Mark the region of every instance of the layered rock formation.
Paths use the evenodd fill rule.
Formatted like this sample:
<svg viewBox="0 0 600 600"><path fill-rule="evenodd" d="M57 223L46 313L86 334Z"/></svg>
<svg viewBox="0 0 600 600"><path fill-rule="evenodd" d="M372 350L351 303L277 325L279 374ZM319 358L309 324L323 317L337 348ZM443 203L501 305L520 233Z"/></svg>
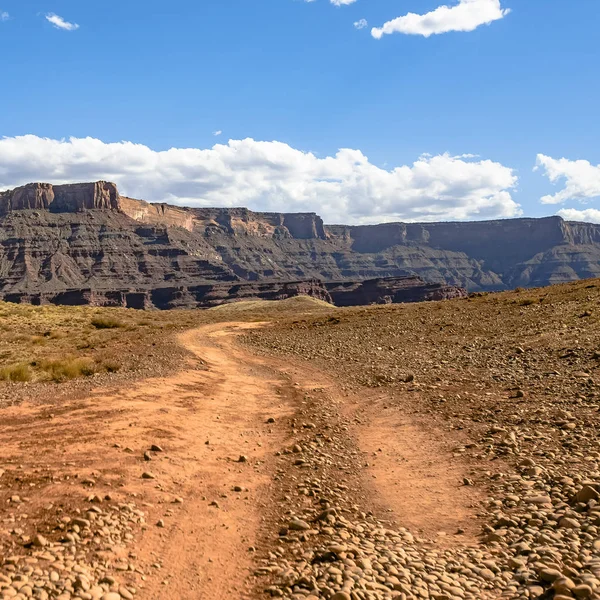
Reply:
<svg viewBox="0 0 600 600"><path fill-rule="evenodd" d="M107 182L69 185L31 184L0 194L0 294L52 298L59 294L92 292L100 300L103 293L148 293L155 289L190 289L198 286L252 282L275 284L313 280L325 281L330 291L343 295L375 302L388 298L399 302L402 284L388 279L418 276L430 284L467 288L472 291L503 289L519 286L539 286L582 278L600 276L600 225L566 222L558 217L539 219L518 219L468 223L388 224L368 226L325 225L317 214L258 213L246 209L190 208L150 203L120 196L115 185ZM370 279L380 280L365 287L357 284Z"/></svg>
<svg viewBox="0 0 600 600"><path fill-rule="evenodd" d="M467 292L463 288L438 284L428 284L418 277L412 276L392 278L383 278L354 282L332 282L325 285L333 303L340 307L361 305L403 303L444 300L467 297Z"/></svg>
<svg viewBox="0 0 600 600"><path fill-rule="evenodd" d="M100 181L101 182L64 185L55 185L40 183L33 183L0 194L0 215L14 210L25 210L29 209L48 210L54 212L75 212L83 210L102 209L120 210L119 194L116 185L112 183Z"/></svg>
<svg viewBox="0 0 600 600"><path fill-rule="evenodd" d="M76 306L83 305L145 309L208 308L231 302L254 299L267 300L281 300L302 295L308 296L343 307L348 306L432 301L466 297L467 293L464 289L440 284L428 284L416 276L368 280L360 282L342 282L324 283L319 280L228 283L209 283L186 286L159 286L148 289L133 288L111 289L76 288L53 292L9 292L0 296L5 301L20 304L24 303L36 305L52 304Z"/></svg>
<svg viewBox="0 0 600 600"><path fill-rule="evenodd" d="M146 289L137 288L111 289L78 288L54 292L14 292L5 294L3 298L7 302L39 305L48 304L68 305L72 306L81 305L143 309L209 308L229 302L255 299L268 300L280 300L302 295L313 297L328 302L332 302L331 297L323 283L317 280L294 281L259 283L210 283L186 286L159 286ZM417 286L423 283L418 281Z"/></svg>

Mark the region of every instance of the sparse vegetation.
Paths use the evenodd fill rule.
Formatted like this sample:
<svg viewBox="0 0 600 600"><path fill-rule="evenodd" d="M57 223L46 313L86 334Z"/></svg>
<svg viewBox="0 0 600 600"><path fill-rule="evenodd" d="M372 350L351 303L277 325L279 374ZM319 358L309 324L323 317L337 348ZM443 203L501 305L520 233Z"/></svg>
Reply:
<svg viewBox="0 0 600 600"><path fill-rule="evenodd" d="M118 372L121 368L121 364L118 361L114 360L107 360L102 363L103 368L109 373L114 373Z"/></svg>
<svg viewBox="0 0 600 600"><path fill-rule="evenodd" d="M112 329L121 328L125 325L120 321L112 317L97 317L91 320L91 325L97 329Z"/></svg>
<svg viewBox="0 0 600 600"><path fill-rule="evenodd" d="M98 368L96 364L92 359L84 357L77 358L72 356L63 359L49 360L42 361L39 365L40 369L48 373L52 381L59 382L83 376L90 376L97 372Z"/></svg>
<svg viewBox="0 0 600 600"><path fill-rule="evenodd" d="M275 320L283 322L289 319L300 325L314 318L314 325L326 329L331 325L341 326L348 315L359 314L381 319L383 314L402 315L403 319L416 319L422 324L439 322L438 330L446 337L454 329L453 314L459 315L470 305L480 316L490 310L494 316L501 310L503 322L514 311L527 313L522 308L534 305L553 317L572 303L578 320L595 323L598 317L594 309L598 287L589 280L537 290L531 289L473 296L467 301L460 301L340 309L310 297L298 297L276 302L262 301L247 301L224 305L208 310L145 311L117 308L37 306L0 303L0 382L41 381L63 382L96 374L136 372L137 377L145 368L149 373L176 367L184 354L175 340L177 333L206 323L233 320L253 322ZM402 376L400 362L384 369L386 378Z"/></svg>
<svg viewBox="0 0 600 600"><path fill-rule="evenodd" d="M147 355L168 326L172 332L195 326L201 313L189 311L178 313L152 313L123 309L108 309L78 306L74 307L20 305L0 302L0 383L30 381L34 383L46 381L62 382L99 373L116 373L139 369L148 363ZM182 352L174 348L173 355L176 359ZM165 349L170 344L167 339Z"/></svg>
<svg viewBox="0 0 600 600"><path fill-rule="evenodd" d="M64 382L97 374L126 374L134 370L139 376L145 368L151 374L177 366L184 353L174 339L178 332L206 323L228 320L263 321L275 316L298 315L327 312L335 309L328 304L306 297L298 297L279 302L243 302L219 307L214 310L145 311L119 308L101 308L86 306L40 306L0 303L0 385L4 382L30 381L34 383L47 381Z"/></svg>
<svg viewBox="0 0 600 600"><path fill-rule="evenodd" d="M520 306L530 306L537 303L539 301L538 300L531 298L526 298L519 301L519 303Z"/></svg>
<svg viewBox="0 0 600 600"><path fill-rule="evenodd" d="M27 364L15 364L17 365L8 366L0 369L0 381L23 382L27 382L31 380L31 370Z"/></svg>

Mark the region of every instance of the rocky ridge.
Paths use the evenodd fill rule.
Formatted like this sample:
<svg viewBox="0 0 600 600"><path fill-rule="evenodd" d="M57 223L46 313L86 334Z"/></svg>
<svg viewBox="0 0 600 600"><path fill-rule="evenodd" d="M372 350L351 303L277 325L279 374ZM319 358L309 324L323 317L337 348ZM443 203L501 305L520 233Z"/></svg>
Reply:
<svg viewBox="0 0 600 600"><path fill-rule="evenodd" d="M67 185L31 184L0 194L0 294L20 294L23 299L33 294L47 295L88 289L101 296L103 292L118 294L123 290L141 293L168 287L186 289L203 284L319 280L327 284L415 276L427 282L478 291L545 285L600 275L600 225L566 222L558 217L463 223L395 223L367 226L325 225L317 214L260 213L241 208L185 208L122 197L112 182Z"/></svg>
<svg viewBox="0 0 600 600"><path fill-rule="evenodd" d="M158 287L148 290L125 289L109 290L98 290L91 288L78 288L55 292L19 292L0 295L4 301L19 304L26 303L36 305L50 304L74 306L83 305L145 309L209 308L231 302L255 299L273 301L296 297L301 295L315 298L340 306L347 306L445 300L466 297L467 293L461 288L439 284L428 284L416 276L368 280L360 282L338 282L326 284L318 280L271 282L209 283L192 286Z"/></svg>

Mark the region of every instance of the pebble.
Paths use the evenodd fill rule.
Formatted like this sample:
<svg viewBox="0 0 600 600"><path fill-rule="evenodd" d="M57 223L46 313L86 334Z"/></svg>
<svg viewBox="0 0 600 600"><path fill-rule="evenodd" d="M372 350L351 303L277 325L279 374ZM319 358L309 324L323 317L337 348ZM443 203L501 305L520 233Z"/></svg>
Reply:
<svg viewBox="0 0 600 600"><path fill-rule="evenodd" d="M288 528L293 531L304 531L309 530L312 528L309 524L302 520L298 519L294 519L289 522Z"/></svg>

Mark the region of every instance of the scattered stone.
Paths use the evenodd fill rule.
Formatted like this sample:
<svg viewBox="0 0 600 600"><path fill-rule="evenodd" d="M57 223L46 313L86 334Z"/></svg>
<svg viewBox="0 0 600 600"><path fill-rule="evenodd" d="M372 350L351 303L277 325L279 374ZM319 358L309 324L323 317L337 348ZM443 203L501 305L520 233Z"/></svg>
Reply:
<svg viewBox="0 0 600 600"><path fill-rule="evenodd" d="M47 539L40 534L36 534L38 535L35 535L32 541L32 545L36 547L44 547L48 545L49 543Z"/></svg>
<svg viewBox="0 0 600 600"><path fill-rule="evenodd" d="M597 501L600 497L600 493L595 489L589 485L585 485L576 495L575 498L577 502L587 503L591 500L595 500Z"/></svg>
<svg viewBox="0 0 600 600"><path fill-rule="evenodd" d="M291 520L288 526L290 530L295 531L303 531L310 530L311 526L306 522L300 519L295 519Z"/></svg>

